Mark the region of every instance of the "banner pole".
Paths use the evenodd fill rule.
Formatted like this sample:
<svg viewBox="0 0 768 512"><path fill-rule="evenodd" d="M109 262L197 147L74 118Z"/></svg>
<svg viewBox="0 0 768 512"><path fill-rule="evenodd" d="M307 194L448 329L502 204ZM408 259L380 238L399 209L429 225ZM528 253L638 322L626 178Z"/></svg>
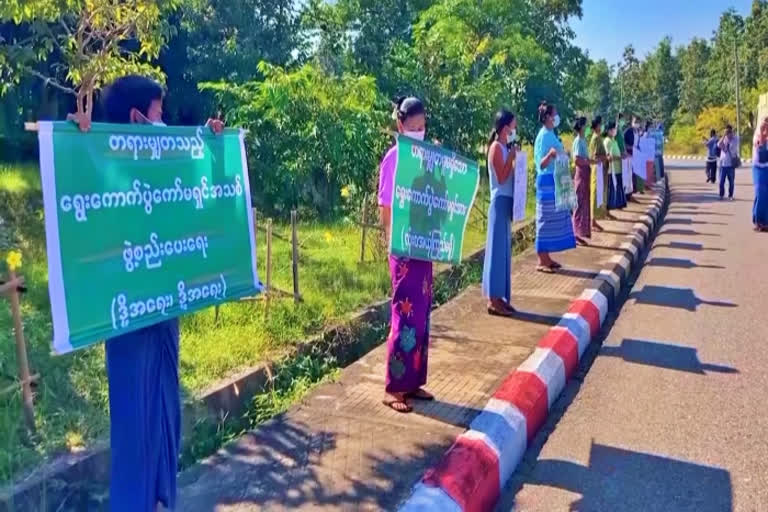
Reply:
<svg viewBox="0 0 768 512"><path fill-rule="evenodd" d="M15 333L17 360L22 392L22 406L27 426L30 432L35 432L35 423L34 408L27 351L23 331L23 325L21 317L19 295L17 290L13 288L10 293L11 308ZM15 272L9 271L10 282L17 278Z"/></svg>

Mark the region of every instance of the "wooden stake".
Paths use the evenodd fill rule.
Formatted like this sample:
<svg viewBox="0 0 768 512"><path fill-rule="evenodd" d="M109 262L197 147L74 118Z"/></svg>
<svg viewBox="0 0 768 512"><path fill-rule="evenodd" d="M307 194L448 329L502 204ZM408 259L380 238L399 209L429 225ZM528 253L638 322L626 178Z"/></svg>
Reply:
<svg viewBox="0 0 768 512"><path fill-rule="evenodd" d="M298 261L298 248L297 225L297 211L292 209L291 214L292 241L292 262L293 284L294 301L297 303L301 300L299 288Z"/></svg>
<svg viewBox="0 0 768 512"><path fill-rule="evenodd" d="M368 211L367 202L367 194L363 197L362 216L362 234L361 247L360 262L363 263L365 258L365 252L367 232L367 209Z"/></svg>
<svg viewBox="0 0 768 512"><path fill-rule="evenodd" d="M35 432L35 426L34 407L31 386L31 380L26 345L23 332L23 326L21 317L19 295L16 289L10 291L10 300L15 334L17 357L19 376L22 392L22 405L26 423L28 428L31 432ZM12 281L17 277L12 270L9 274L10 281Z"/></svg>
<svg viewBox="0 0 768 512"><path fill-rule="evenodd" d="M266 296L265 311L268 317L269 312L272 271L272 218L267 218L267 228L266 235L267 239L266 273L266 288L265 292Z"/></svg>

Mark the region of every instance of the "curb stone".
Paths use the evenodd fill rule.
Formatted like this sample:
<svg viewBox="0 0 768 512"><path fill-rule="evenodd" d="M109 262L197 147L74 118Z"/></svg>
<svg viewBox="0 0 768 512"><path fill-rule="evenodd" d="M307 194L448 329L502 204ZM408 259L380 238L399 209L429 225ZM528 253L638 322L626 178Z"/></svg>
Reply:
<svg viewBox="0 0 768 512"><path fill-rule="evenodd" d="M410 496L399 508L399 512L489 512L496 506L502 490L522 459L529 444L546 419L547 415L568 381L573 376L588 345L598 334L609 312L615 305L618 295L644 250L652 240L664 216L669 199L668 181L665 177L655 188L659 195L647 209L642 220L635 224L627 240L619 246L625 252L612 258L609 268L603 269L571 306L558 323L543 336L530 356L504 379L485 407L470 425L469 430L460 435L438 463L426 472L421 481L416 484Z"/></svg>

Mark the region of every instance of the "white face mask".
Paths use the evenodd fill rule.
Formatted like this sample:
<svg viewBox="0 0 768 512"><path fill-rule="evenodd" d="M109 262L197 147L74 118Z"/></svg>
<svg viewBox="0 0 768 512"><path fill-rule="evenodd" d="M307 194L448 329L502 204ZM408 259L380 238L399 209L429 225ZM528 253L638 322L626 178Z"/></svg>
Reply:
<svg viewBox="0 0 768 512"><path fill-rule="evenodd" d="M507 138L507 142L510 143L515 142L516 138L516 129L512 129L508 134Z"/></svg>
<svg viewBox="0 0 768 512"><path fill-rule="evenodd" d="M425 130L420 130L422 131L404 131L404 135L405 135L411 138L421 141L423 141L425 137Z"/></svg>
<svg viewBox="0 0 768 512"><path fill-rule="evenodd" d="M560 118L559 114L557 114L554 116L553 123L553 127L557 128L560 124Z"/></svg>

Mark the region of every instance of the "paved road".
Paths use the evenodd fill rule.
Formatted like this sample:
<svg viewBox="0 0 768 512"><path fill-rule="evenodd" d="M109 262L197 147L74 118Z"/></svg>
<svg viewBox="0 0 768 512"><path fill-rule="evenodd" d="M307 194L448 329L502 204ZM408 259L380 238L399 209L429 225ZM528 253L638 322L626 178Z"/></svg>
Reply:
<svg viewBox="0 0 768 512"><path fill-rule="evenodd" d="M671 170L672 202L664 223L644 267L587 375L571 382L550 421L531 448L513 481L505 488L498 511L627 511L768 512L768 352L766 345L768 310L768 280L765 270L768 259L768 236L751 231L752 184L750 168L737 171L736 202L720 202L713 186L704 183L704 170Z"/></svg>

